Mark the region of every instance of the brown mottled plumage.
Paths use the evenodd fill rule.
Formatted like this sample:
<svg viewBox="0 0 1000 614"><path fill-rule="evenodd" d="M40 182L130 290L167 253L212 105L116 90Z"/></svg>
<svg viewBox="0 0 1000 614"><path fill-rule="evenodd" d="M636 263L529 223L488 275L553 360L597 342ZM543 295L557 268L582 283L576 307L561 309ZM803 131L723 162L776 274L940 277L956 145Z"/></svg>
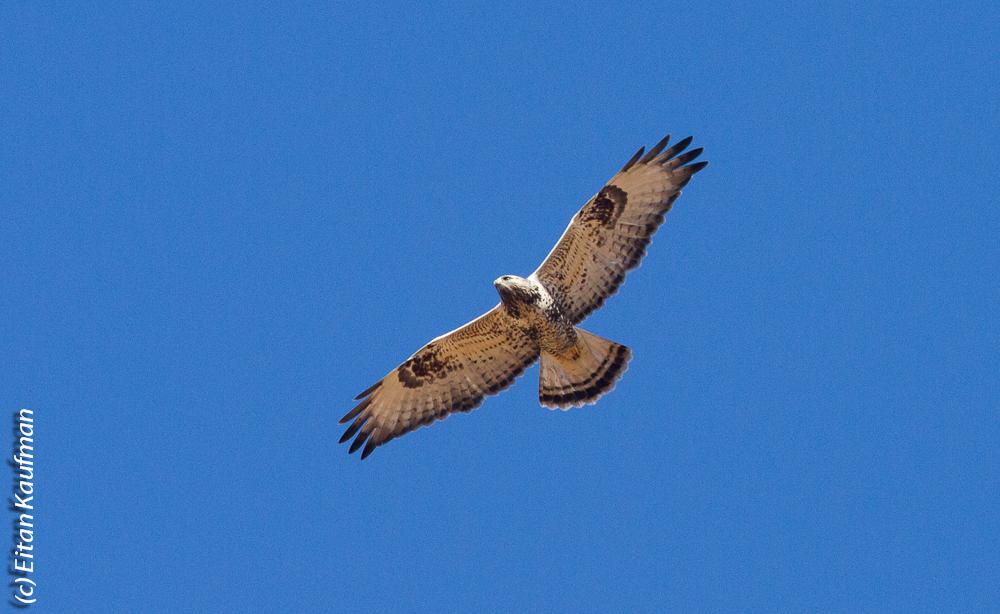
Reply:
<svg viewBox="0 0 1000 614"><path fill-rule="evenodd" d="M564 409L592 403L612 389L632 358L629 348L584 331L575 326L618 290L627 271L638 266L652 237L682 189L708 162L689 163L701 154L701 148L682 153L692 141L690 136L666 150L669 135L645 154L642 147L608 183L580 209L541 266L527 279L507 275L494 281L502 302L475 320L428 343L406 361L357 397L360 403L340 420L351 423L340 442L354 438L349 450L352 454L363 446L362 459L387 441L455 412L469 412L486 397L505 388L532 363L541 358L539 399L542 405Z"/></svg>

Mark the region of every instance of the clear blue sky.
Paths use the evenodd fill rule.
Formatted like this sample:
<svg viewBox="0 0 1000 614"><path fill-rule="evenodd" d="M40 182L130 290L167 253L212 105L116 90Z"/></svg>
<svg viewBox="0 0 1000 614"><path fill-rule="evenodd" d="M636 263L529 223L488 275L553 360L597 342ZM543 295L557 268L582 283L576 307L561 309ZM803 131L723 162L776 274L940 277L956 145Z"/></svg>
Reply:
<svg viewBox="0 0 1000 614"><path fill-rule="evenodd" d="M983 611L1000 603L1000 298L998 10L993 2L865 5L676 4L561 8L448 5L343 8L315 2L291 8L7 4L0 14L0 188L3 290L0 294L0 408L36 411L38 612L474 611L569 612ZM619 387L596 406L561 414L538 407L536 368L481 408L393 441L363 463L336 444L351 398L430 339L495 305L494 277L533 271L577 208L634 152L665 134L694 135L712 164L690 184L621 293L585 323L586 329L632 346L635 357Z"/></svg>

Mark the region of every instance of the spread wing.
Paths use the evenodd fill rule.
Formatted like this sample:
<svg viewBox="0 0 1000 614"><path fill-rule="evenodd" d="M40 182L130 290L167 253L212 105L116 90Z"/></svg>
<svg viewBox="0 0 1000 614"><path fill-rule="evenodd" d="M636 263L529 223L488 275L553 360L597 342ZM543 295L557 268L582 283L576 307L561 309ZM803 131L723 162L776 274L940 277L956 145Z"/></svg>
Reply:
<svg viewBox="0 0 1000 614"><path fill-rule="evenodd" d="M349 449L351 454L364 445L361 459L366 458L375 448L418 427L446 417L453 412L469 412L480 404L485 396L500 392L539 357L538 343L510 323L510 319L498 305L485 314L457 329L431 341L381 380L355 398L361 402L341 419L341 424L354 420L340 439L341 444L357 434Z"/></svg>
<svg viewBox="0 0 1000 614"><path fill-rule="evenodd" d="M645 155L642 147L625 165L573 218L559 241L541 265L533 274L561 304L565 316L575 324L602 305L606 298L614 294L623 282L626 272L638 266L653 235L664 220L664 216L694 174L706 166L707 162L689 163L702 153L701 147L681 154L692 141L690 136L664 151L669 139L668 135Z"/></svg>

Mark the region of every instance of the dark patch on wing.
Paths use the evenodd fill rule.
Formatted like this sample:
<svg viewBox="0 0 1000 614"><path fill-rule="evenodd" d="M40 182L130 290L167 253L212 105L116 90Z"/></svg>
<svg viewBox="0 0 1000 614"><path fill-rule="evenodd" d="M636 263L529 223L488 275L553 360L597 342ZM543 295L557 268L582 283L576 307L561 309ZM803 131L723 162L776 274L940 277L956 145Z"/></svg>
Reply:
<svg viewBox="0 0 1000 614"><path fill-rule="evenodd" d="M580 211L579 220L583 223L594 223L606 228L613 228L624 209L627 203L627 193L619 187L608 184Z"/></svg>
<svg viewBox="0 0 1000 614"><path fill-rule="evenodd" d="M439 348L431 344L424 348L414 356L403 363L398 370L399 381L407 388L417 388L444 377L447 373L461 368L461 363L441 353Z"/></svg>

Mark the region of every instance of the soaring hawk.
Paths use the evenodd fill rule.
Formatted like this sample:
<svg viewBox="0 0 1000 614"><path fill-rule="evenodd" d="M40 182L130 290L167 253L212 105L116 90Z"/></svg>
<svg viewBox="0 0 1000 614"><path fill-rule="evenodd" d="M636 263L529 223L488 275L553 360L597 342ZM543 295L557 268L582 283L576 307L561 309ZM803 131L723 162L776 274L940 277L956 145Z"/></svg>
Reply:
<svg viewBox="0 0 1000 614"><path fill-rule="evenodd" d="M527 278L505 275L493 281L501 303L474 320L429 342L395 369L355 398L361 402L342 418L341 423L352 422L340 440L341 444L355 436L349 450L352 454L363 446L362 460L383 443L455 412L468 412L480 405L484 397L501 391L536 360L541 360L539 394L541 406L564 409L592 403L611 390L624 372L631 357L629 348L575 327L618 289L627 271L637 267L664 216L694 174L708 165L705 161L689 164L702 153L701 147L683 153L693 140L689 136L667 149L669 135L645 154L642 147L573 218L560 239L537 270Z"/></svg>

